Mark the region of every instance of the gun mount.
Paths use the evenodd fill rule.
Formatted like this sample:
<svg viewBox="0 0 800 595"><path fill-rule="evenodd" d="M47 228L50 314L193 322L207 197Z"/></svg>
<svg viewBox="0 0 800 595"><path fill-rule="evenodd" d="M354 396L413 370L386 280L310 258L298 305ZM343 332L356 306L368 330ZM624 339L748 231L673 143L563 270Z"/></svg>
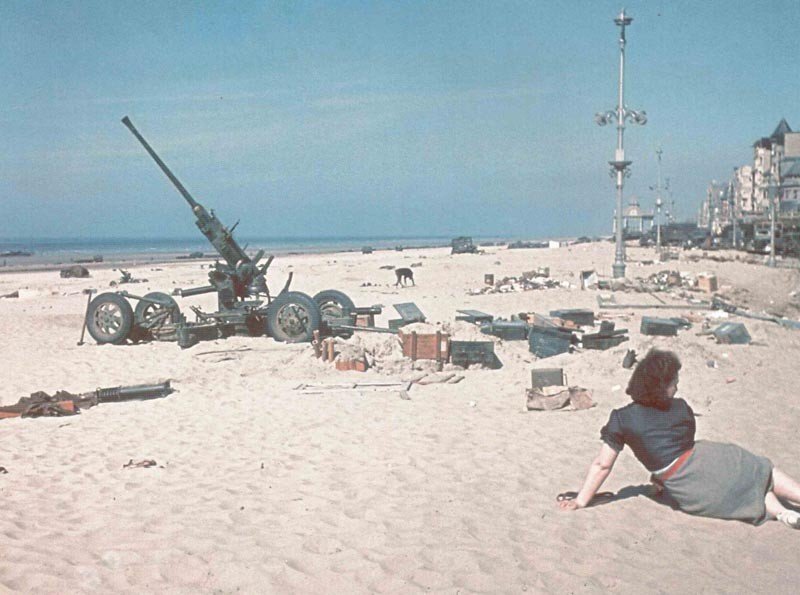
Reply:
<svg viewBox="0 0 800 595"><path fill-rule="evenodd" d="M344 293L334 290L321 291L312 298L304 293L289 291L291 272L280 294L272 298L266 283L266 272L273 259L270 255L263 264L259 264L265 253L260 249L252 259L232 236L237 223L229 229L191 195L126 116L121 121L136 138L189 205L195 216L197 227L225 262L216 261L208 274L209 285L174 291L174 295L184 297L217 292L218 311L207 314L193 307L198 321L188 323L173 298L161 292L152 292L140 297L124 291L100 294L88 303L85 320L87 330L98 343L120 343L150 339L175 340L184 348L202 339L211 339L235 334L266 335L285 342L309 341L323 323L328 331L334 327L327 322L355 315L358 310ZM128 300L137 300L135 312Z"/></svg>

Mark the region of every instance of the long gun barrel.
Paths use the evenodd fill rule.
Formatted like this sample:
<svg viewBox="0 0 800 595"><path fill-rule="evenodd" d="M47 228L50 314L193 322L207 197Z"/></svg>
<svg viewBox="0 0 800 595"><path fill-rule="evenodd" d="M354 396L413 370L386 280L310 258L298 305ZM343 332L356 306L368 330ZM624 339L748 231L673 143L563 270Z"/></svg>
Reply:
<svg viewBox="0 0 800 595"><path fill-rule="evenodd" d="M213 211L209 214L203 206L196 201L155 152L141 135L127 116L122 118L122 122L132 133L184 198L190 206L196 217L196 225L231 267L235 267L241 262L247 263L251 260L233 238L231 232L214 216Z"/></svg>

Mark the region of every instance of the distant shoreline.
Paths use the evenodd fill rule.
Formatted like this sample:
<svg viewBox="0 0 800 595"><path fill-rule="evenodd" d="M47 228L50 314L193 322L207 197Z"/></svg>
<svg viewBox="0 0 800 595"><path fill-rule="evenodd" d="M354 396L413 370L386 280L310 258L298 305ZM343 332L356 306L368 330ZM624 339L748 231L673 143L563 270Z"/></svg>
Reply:
<svg viewBox="0 0 800 595"><path fill-rule="evenodd" d="M55 240L47 241L45 252L37 252L33 242L27 245L33 247L18 248L25 244L6 240L0 242L3 252L22 251L30 254L0 256L0 274L18 272L59 270L77 264L97 269L101 269L197 261L201 263L218 260L219 256L209 244L202 246L202 240L163 240L163 244L185 244L186 248L167 250L155 250L143 241L131 241L142 246L125 246L124 240L117 240L117 244L98 242L94 245L90 242L82 243L78 240ZM294 245L288 240L271 250L264 245L265 254L279 256L318 254L355 253L369 247L373 252L441 248L450 248L450 240L438 238L406 238L407 244L400 238L375 238L369 239L343 238L339 240L327 239L298 239ZM498 238L473 238L477 247L504 246L521 241ZM254 254L261 247L240 242L249 254ZM562 238L557 241L570 242L575 238ZM548 240L524 240L523 242L547 242ZM202 253L201 257L189 257L193 253ZM60 247L59 241L70 248Z"/></svg>

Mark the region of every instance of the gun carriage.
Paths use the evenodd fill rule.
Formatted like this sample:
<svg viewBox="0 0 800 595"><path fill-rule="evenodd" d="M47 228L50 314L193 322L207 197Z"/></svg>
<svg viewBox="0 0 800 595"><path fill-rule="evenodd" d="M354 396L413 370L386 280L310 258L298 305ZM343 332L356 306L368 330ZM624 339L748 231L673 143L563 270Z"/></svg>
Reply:
<svg viewBox="0 0 800 595"><path fill-rule="evenodd" d="M88 303L85 321L87 330L98 343L120 344L130 340L135 342L148 339L175 340L184 348L204 339L218 338L235 334L252 336L265 335L284 342L302 342L311 340L315 331L336 332L337 325L345 324L362 311L375 313L376 307L358 309L347 295L337 290L324 290L312 297L304 293L289 290L293 274L289 273L285 285L275 297L271 295L266 282L266 272L274 256L262 261L265 251L259 250L252 259L232 236L237 223L228 230L213 213L196 201L155 152L126 116L121 121L137 139L189 205L196 218L196 225L222 258L214 263L208 274L208 284L200 287L173 290L173 295L184 297L216 292L217 296L217 311L208 314L193 306L196 322L188 322L174 298L162 292L153 292L140 296L124 291L102 293ZM129 300L137 302L134 310Z"/></svg>

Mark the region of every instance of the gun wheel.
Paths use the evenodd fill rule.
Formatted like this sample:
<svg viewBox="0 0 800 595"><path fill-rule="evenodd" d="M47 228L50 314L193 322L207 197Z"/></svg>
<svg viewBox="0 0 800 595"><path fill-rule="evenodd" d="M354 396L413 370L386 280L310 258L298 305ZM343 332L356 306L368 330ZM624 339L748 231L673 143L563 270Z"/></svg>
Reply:
<svg viewBox="0 0 800 595"><path fill-rule="evenodd" d="M117 344L124 343L132 328L134 316L130 303L121 295L114 293L103 293L94 298L90 303L86 315L86 324L89 334L100 344L108 343Z"/></svg>
<svg viewBox="0 0 800 595"><path fill-rule="evenodd" d="M267 334L276 340L291 343L312 341L314 331L319 329L321 317L320 309L316 302L309 296L300 292L287 292L281 294L272 301L267 310Z"/></svg>
<svg viewBox="0 0 800 595"><path fill-rule="evenodd" d="M175 300L170 296L162 292L152 292L145 295L143 300L138 302L134 311L134 320L136 325L147 329L165 324L174 323L178 322L180 313L179 308ZM154 300L156 303L146 300Z"/></svg>
<svg viewBox="0 0 800 595"><path fill-rule="evenodd" d="M319 306L321 313L322 322L326 323L331 319L347 318L355 309L355 303L344 293L337 290L325 290L314 295L313 299Z"/></svg>

